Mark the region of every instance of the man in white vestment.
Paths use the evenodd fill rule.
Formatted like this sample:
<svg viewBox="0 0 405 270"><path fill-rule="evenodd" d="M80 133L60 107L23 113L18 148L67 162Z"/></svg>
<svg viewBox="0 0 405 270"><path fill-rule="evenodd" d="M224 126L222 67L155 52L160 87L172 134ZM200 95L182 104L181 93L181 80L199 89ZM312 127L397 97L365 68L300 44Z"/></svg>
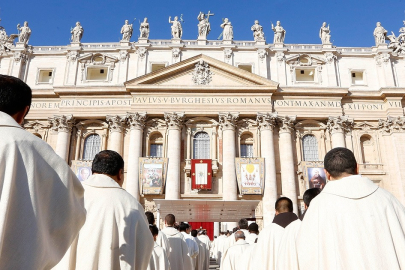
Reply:
<svg viewBox="0 0 405 270"><path fill-rule="evenodd" d="M154 239L154 247L150 261L149 265L147 269L148 270L170 270L170 264L167 256L165 250L156 243L157 235L158 237L159 229L154 225L149 225L149 228Z"/></svg>
<svg viewBox="0 0 405 270"><path fill-rule="evenodd" d="M221 259L226 250L225 249L225 243L226 245L228 238L227 240L226 232L221 232L219 237L217 238L216 247L215 251L214 251L216 254L216 261L219 266L221 263Z"/></svg>
<svg viewBox="0 0 405 270"><path fill-rule="evenodd" d="M77 242L72 245L70 252L69 266L63 269L91 270L96 269L132 269L143 270L147 269L151 256L154 244L144 212L143 208L135 198L122 188L124 177L124 162L122 158L117 152L109 150L103 150L96 155L92 163L92 176L81 183L85 190L84 197L85 207L87 211L87 219L79 234Z"/></svg>
<svg viewBox="0 0 405 270"><path fill-rule="evenodd" d="M208 270L209 269L210 259L210 253L211 243L210 238L206 235L206 231L204 230L202 230L198 236L199 239L205 244L206 250L205 257L204 270Z"/></svg>
<svg viewBox="0 0 405 270"><path fill-rule="evenodd" d="M171 249L170 246L170 244L165 234L163 233L159 230L158 233L158 235L155 241L157 244L165 250L167 256L169 257ZM155 218L153 213L149 211L148 210L145 214L148 221L149 225L155 225Z"/></svg>
<svg viewBox="0 0 405 270"><path fill-rule="evenodd" d="M189 224L185 223L182 222L179 227L179 230L183 236L185 240L188 247L188 253L191 259L192 265L192 269L195 269L197 261L197 257L199 253L199 247L197 243L194 238L190 235L191 229Z"/></svg>
<svg viewBox="0 0 405 270"><path fill-rule="evenodd" d="M358 174L358 165L352 152L345 148L334 148L325 155L324 162L325 173L328 181L321 193L313 200L303 220L296 240L299 265L299 270L342 269L405 269L405 208L392 194L376 185L369 179Z"/></svg>
<svg viewBox="0 0 405 270"><path fill-rule="evenodd" d="M197 257L196 268L194 269L199 270L203 270L204 268L206 257L206 245L200 240L199 240L197 236L198 234L197 230L192 230L191 233L192 236L198 245L199 249L199 253Z"/></svg>
<svg viewBox="0 0 405 270"><path fill-rule="evenodd" d="M252 253L251 263L249 269L260 270L271 270L276 269L278 254L279 247L286 227L296 221L300 221L297 216L297 215L293 213L293 203L289 198L285 197L281 197L276 201L275 206L275 216L272 223L263 229L260 233L258 237L257 243Z"/></svg>
<svg viewBox="0 0 405 270"><path fill-rule="evenodd" d="M172 270L187 270L192 269L192 264L191 259L188 253L188 247L184 238L182 234L178 230L173 227L175 223L175 217L172 213L165 216L165 227L162 231L167 237L169 241L171 249L170 255L168 257L170 264Z"/></svg>
<svg viewBox="0 0 405 270"><path fill-rule="evenodd" d="M245 240L245 236L243 231L238 231L234 233L235 241L235 245L229 248L228 249L225 253L223 257L223 260L220 267L221 270L246 270L241 267L241 259L244 252L249 246L249 245Z"/></svg>
<svg viewBox="0 0 405 270"><path fill-rule="evenodd" d="M259 227L258 227L257 223L251 223L248 227L249 234L246 238L246 241L250 244L251 244L255 243L257 238L258 238L259 231Z"/></svg>
<svg viewBox="0 0 405 270"><path fill-rule="evenodd" d="M245 219L240 219L238 223L237 231L238 230L244 232L245 237L248 238L250 234L248 230L248 225L249 225L247 220ZM235 237L229 237L228 239L229 241L228 248L229 248L236 244Z"/></svg>
<svg viewBox="0 0 405 270"><path fill-rule="evenodd" d="M306 212L313 198L315 198L321 191L321 189L319 188L310 188L304 192L303 199L304 203L305 211L302 215L300 219L303 220Z"/></svg>
<svg viewBox="0 0 405 270"><path fill-rule="evenodd" d="M83 189L78 179L64 160L58 156L48 144L36 136L24 130L21 126L31 106L32 94L30 87L19 79L10 76L0 75L0 236L0 269L50 269L60 261L79 232L85 221L86 215L83 199Z"/></svg>

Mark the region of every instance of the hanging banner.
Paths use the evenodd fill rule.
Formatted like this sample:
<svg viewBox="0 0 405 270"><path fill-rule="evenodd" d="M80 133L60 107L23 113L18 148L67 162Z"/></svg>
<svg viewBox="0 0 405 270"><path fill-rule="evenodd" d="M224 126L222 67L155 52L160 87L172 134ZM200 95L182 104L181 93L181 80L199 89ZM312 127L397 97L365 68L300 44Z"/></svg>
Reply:
<svg viewBox="0 0 405 270"><path fill-rule="evenodd" d="M237 177L238 185L240 194L244 195L245 194L262 194L264 187L264 158L235 158Z"/></svg>
<svg viewBox="0 0 405 270"><path fill-rule="evenodd" d="M88 179L92 174L92 161L73 160L72 161L72 170L73 170L80 181L84 181Z"/></svg>
<svg viewBox="0 0 405 270"><path fill-rule="evenodd" d="M167 168L168 158L139 158L139 174L141 194L147 195L150 194L163 194L165 184Z"/></svg>
<svg viewBox="0 0 405 270"><path fill-rule="evenodd" d="M191 171L192 185L192 189L205 190L211 190L212 188L212 160L210 159L192 159L191 162Z"/></svg>

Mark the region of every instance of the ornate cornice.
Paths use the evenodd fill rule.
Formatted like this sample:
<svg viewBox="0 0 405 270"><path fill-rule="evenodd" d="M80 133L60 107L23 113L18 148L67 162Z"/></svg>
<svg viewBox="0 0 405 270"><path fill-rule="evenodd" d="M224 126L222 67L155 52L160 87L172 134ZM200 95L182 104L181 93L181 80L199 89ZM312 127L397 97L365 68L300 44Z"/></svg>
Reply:
<svg viewBox="0 0 405 270"><path fill-rule="evenodd" d="M71 132L73 125L75 120L72 115L54 115L54 117L52 117L48 118L48 122L50 123L52 129L58 132Z"/></svg>
<svg viewBox="0 0 405 270"><path fill-rule="evenodd" d="M378 128L384 132L386 134L390 134L394 132L400 132L405 130L405 117L403 116L394 117L388 116L387 119L379 119L378 126Z"/></svg>
<svg viewBox="0 0 405 270"><path fill-rule="evenodd" d="M110 130L110 132L123 132L124 125L126 121L126 117L124 116L120 116L116 115L112 116L113 115L107 115L106 118L106 120L109 126Z"/></svg>
<svg viewBox="0 0 405 270"><path fill-rule="evenodd" d="M223 130L227 130L232 129L230 130L235 130L236 124L237 126L237 121L239 117L239 113L232 113L228 112L222 113L223 112L219 113L219 122L222 129Z"/></svg>
<svg viewBox="0 0 405 270"><path fill-rule="evenodd" d="M293 131L294 127L294 123L296 120L296 116L281 116L277 118L277 122L279 123L279 131L280 133L287 132L291 133Z"/></svg>
<svg viewBox="0 0 405 270"><path fill-rule="evenodd" d="M131 130L136 129L143 130L145 126L145 121L147 117L146 112L137 112L135 113L127 113L126 118L126 120Z"/></svg>
<svg viewBox="0 0 405 270"><path fill-rule="evenodd" d="M352 131L351 130L353 129L354 125L354 121L346 116L342 116L332 117L333 116L329 117L327 124L327 127L330 132L330 133L343 132L347 133Z"/></svg>
<svg viewBox="0 0 405 270"><path fill-rule="evenodd" d="M164 114L164 118L168 129L181 129L183 125L184 119L185 117L184 112L177 112L169 113L165 112Z"/></svg>
<svg viewBox="0 0 405 270"><path fill-rule="evenodd" d="M257 116L256 121L261 131L262 130L273 130L276 124L277 118L277 113L257 113Z"/></svg>

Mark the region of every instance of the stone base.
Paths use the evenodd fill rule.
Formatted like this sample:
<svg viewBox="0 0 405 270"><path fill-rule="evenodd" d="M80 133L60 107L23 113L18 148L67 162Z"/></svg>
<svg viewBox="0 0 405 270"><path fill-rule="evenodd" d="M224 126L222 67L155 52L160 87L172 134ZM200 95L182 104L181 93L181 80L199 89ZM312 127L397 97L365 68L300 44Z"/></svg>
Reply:
<svg viewBox="0 0 405 270"><path fill-rule="evenodd" d="M332 43L326 43L321 45L323 46L321 47L326 48L332 48Z"/></svg>
<svg viewBox="0 0 405 270"><path fill-rule="evenodd" d="M228 40L224 39L222 43L228 45L229 45L233 44L233 40Z"/></svg>
<svg viewBox="0 0 405 270"><path fill-rule="evenodd" d="M71 47L81 47L81 43L79 42L72 42L70 43Z"/></svg>
<svg viewBox="0 0 405 270"><path fill-rule="evenodd" d="M173 38L171 39L172 43L173 44L181 44L181 39L179 38Z"/></svg>
<svg viewBox="0 0 405 270"><path fill-rule="evenodd" d="M120 44L120 46L124 47L129 46L130 46L130 42L128 41L122 41L121 39Z"/></svg>
<svg viewBox="0 0 405 270"><path fill-rule="evenodd" d="M284 43L282 43L276 42L278 43L274 43L274 47L277 48L283 48L284 47Z"/></svg>
<svg viewBox="0 0 405 270"><path fill-rule="evenodd" d="M200 45L206 45L207 43L207 39L198 38L197 41L199 46Z"/></svg>
<svg viewBox="0 0 405 270"><path fill-rule="evenodd" d="M27 46L26 43L22 42L17 42L16 45L17 48L25 48Z"/></svg>
<svg viewBox="0 0 405 270"><path fill-rule="evenodd" d="M388 44L384 43L385 44L378 44L377 49L388 49Z"/></svg>
<svg viewBox="0 0 405 270"><path fill-rule="evenodd" d="M138 40L138 43L145 44L147 44L149 42L148 39L149 38L141 38L141 36Z"/></svg>
<svg viewBox="0 0 405 270"><path fill-rule="evenodd" d="M266 45L266 41L264 40L258 40L260 41L256 41L256 45Z"/></svg>

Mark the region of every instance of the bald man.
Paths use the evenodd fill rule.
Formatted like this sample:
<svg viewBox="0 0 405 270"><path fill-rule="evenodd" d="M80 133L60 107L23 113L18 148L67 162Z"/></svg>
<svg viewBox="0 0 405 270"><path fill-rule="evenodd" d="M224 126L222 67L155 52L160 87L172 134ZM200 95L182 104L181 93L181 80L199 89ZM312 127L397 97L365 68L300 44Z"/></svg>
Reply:
<svg viewBox="0 0 405 270"><path fill-rule="evenodd" d="M276 267L278 256L278 250L284 234L288 227L293 228L292 232L295 232L297 224L301 223L296 214L293 213L293 203L288 197L281 197L276 201L275 206L276 213L272 223L261 231L258 237L257 243L252 253L251 264L249 265L249 269L262 270L271 270L276 269Z"/></svg>
<svg viewBox="0 0 405 270"><path fill-rule="evenodd" d="M245 270L247 269L243 269L240 261L244 252L249 246L249 245L245 240L245 235L243 231L237 231L232 235L234 235L235 241L235 245L234 245L227 250L224 255L223 258L220 269L223 270Z"/></svg>

